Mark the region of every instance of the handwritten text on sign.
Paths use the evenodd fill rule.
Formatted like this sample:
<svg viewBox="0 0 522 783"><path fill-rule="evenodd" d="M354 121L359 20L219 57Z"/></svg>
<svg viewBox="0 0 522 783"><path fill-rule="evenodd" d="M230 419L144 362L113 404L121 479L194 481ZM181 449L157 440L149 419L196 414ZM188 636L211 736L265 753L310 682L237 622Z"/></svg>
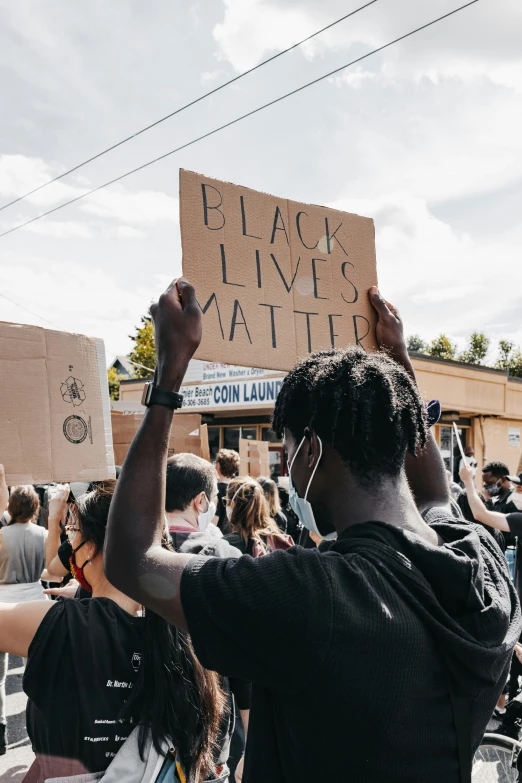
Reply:
<svg viewBox="0 0 522 783"><path fill-rule="evenodd" d="M200 359L283 370L291 368L298 358L316 350L359 345L370 351L375 348L375 317L367 296L368 287L377 283L373 220L323 207L296 203L182 170L180 174L180 204L184 275L194 284L203 314L203 339L196 355Z"/></svg>

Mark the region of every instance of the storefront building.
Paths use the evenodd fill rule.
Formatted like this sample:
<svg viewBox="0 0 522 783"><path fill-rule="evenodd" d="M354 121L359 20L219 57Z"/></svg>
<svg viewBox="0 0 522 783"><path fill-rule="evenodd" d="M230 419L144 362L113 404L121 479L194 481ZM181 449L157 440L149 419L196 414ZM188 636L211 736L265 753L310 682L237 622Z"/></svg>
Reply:
<svg viewBox="0 0 522 783"><path fill-rule="evenodd" d="M487 462L493 460L506 462L511 473L518 472L521 453L522 405L522 379L510 378L505 372L467 364L436 359L415 353L412 358L419 386L425 400L438 399L442 405L443 414L440 422L434 429L434 434L448 469L456 476L460 459L452 422L457 424L464 445L472 445L480 468ZM282 445L270 428L270 416L285 373L211 363L192 360L181 390L185 397L184 408L201 414L203 423L207 423L211 458L222 448L238 449L240 438L269 441L272 475L287 474ZM144 379L134 380L123 380L120 389L120 401L112 406L120 410L139 411Z"/></svg>

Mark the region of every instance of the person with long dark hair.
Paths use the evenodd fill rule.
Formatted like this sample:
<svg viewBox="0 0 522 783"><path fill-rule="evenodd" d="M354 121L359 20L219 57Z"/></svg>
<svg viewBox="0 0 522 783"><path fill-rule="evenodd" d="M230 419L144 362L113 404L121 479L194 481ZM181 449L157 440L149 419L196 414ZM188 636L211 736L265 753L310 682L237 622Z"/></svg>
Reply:
<svg viewBox="0 0 522 783"><path fill-rule="evenodd" d="M148 609L143 615L143 607L111 585L105 576L103 565L106 524L116 482L105 482L102 486L81 497L73 510L67 532L72 546L71 569L79 583L92 594L92 598L83 600L67 599L54 602L43 601L16 605L0 604L0 648L29 658L23 685L28 698L27 731L36 755L37 780L105 771L133 729L139 725L139 749L142 756L153 745L158 754L166 740L177 752L188 781L227 780L226 748L222 759L223 727L227 723L226 698L217 675L204 669L195 657L189 637Z"/></svg>

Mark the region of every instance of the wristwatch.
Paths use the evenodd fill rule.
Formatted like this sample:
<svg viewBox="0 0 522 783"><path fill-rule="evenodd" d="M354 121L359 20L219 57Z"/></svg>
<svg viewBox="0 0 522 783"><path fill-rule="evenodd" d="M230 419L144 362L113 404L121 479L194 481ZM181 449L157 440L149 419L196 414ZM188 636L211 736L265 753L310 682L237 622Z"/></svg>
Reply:
<svg viewBox="0 0 522 783"><path fill-rule="evenodd" d="M178 409L182 407L184 398L182 394L177 393L164 390L154 385L152 382L146 383L144 388L141 402L144 406L148 407L154 404L162 405L174 409Z"/></svg>

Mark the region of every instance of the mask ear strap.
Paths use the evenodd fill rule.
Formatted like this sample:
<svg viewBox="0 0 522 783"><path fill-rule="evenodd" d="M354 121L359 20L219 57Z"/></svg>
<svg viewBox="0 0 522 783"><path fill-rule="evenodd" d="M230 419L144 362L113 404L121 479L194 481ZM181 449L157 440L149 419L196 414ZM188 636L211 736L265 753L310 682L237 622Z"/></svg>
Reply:
<svg viewBox="0 0 522 783"><path fill-rule="evenodd" d="M312 482L314 477L320 461L322 457L323 448L321 439L317 436L320 445L320 449L319 458L315 466L308 483L304 497L304 500L306 500L310 486Z"/></svg>
<svg viewBox="0 0 522 783"><path fill-rule="evenodd" d="M290 472L292 468L296 458L305 440L306 436L303 436L303 437L299 445L289 466L289 470Z"/></svg>

